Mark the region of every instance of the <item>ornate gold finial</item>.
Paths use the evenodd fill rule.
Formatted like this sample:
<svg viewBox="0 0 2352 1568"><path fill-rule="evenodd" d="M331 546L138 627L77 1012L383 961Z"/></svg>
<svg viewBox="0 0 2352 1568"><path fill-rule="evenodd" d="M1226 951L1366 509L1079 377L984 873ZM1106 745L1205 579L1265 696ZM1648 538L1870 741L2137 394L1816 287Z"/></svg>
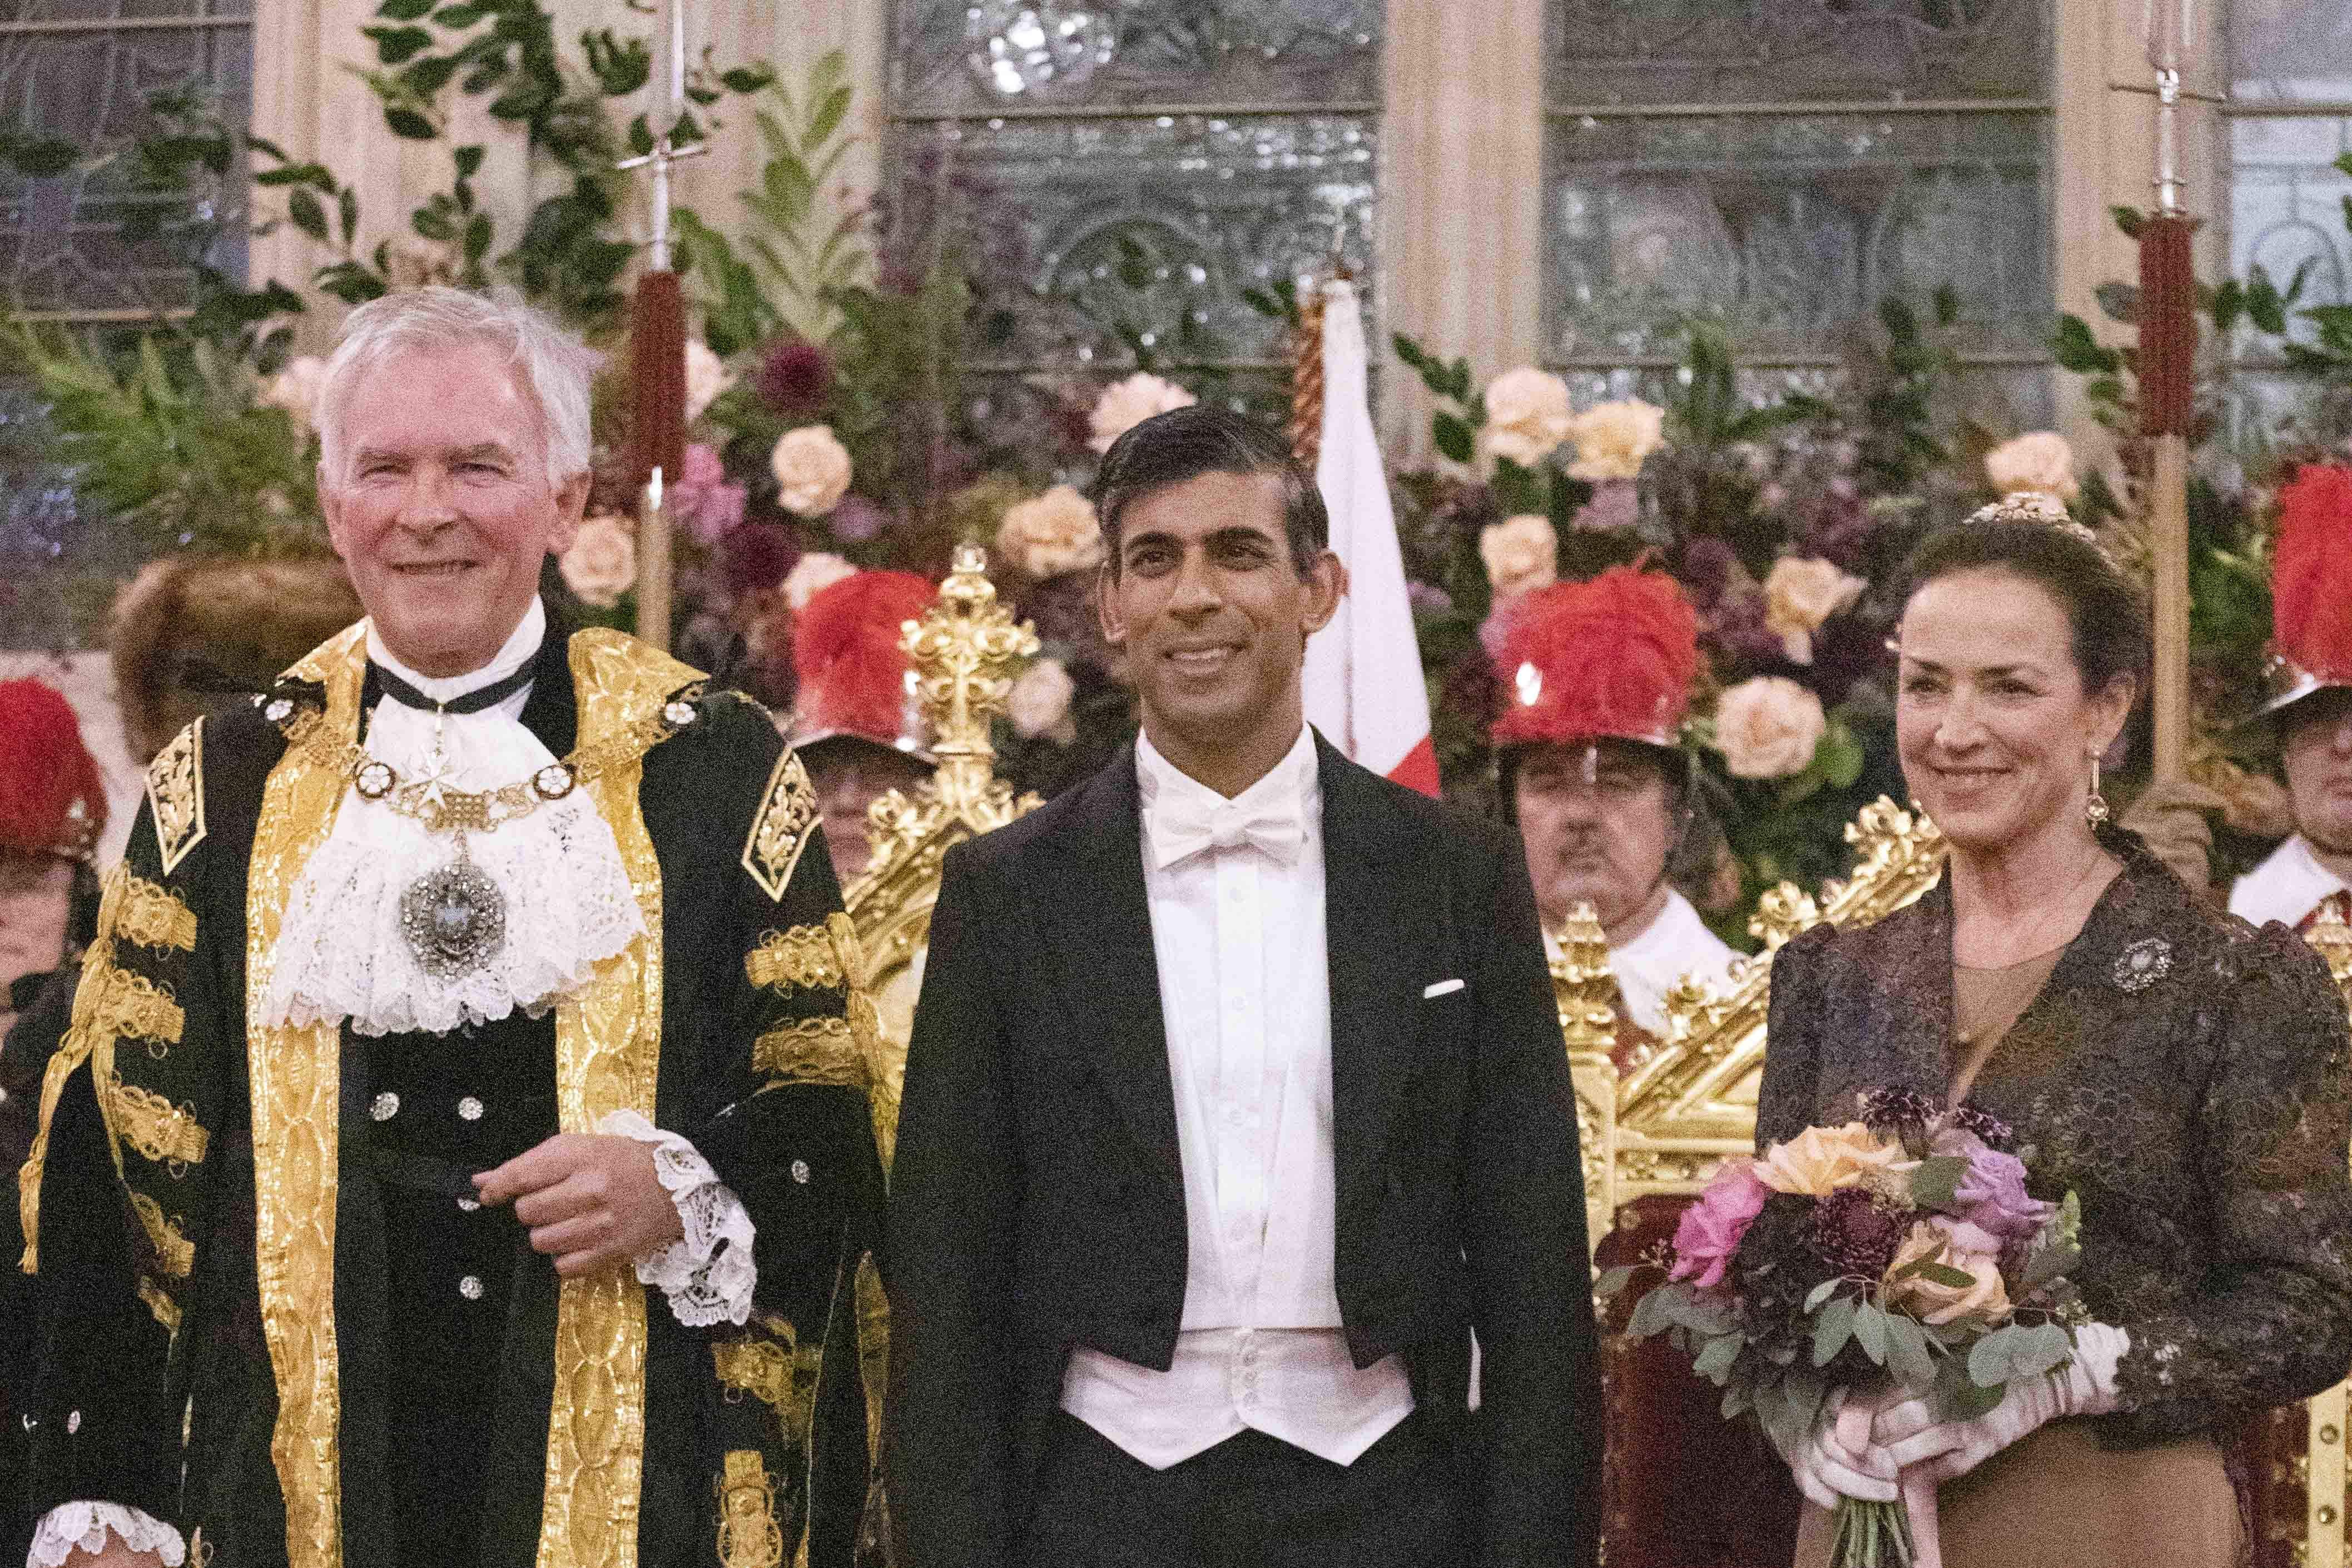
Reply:
<svg viewBox="0 0 2352 1568"><path fill-rule="evenodd" d="M2347 922L2341 898L2331 898L2323 903L2305 940L2325 960L2331 974L2348 1005L2352 1005L2352 922Z"/></svg>
<svg viewBox="0 0 2352 1568"><path fill-rule="evenodd" d="M1617 1020L1611 998L1615 984L1609 966L1607 942L1593 905L1579 901L1556 936L1560 954L1551 964L1556 999L1568 1051L1593 1051L1606 1056L1614 1048Z"/></svg>
<svg viewBox="0 0 2352 1568"><path fill-rule="evenodd" d="M992 720L1006 710L1014 670L1039 653L1040 642L1032 626L1015 622L1010 611L998 604L995 588L986 575L986 552L975 543L957 547L950 570L931 608L918 621L909 624L900 644L917 670L919 701L935 737L936 784L940 800L962 805L984 795L992 778Z"/></svg>

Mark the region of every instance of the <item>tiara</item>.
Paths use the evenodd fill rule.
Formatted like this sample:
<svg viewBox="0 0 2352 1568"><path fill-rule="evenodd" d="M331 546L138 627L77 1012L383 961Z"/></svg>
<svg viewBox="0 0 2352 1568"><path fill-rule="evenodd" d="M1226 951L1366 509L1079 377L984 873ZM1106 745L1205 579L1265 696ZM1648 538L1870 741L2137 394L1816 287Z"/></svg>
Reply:
<svg viewBox="0 0 2352 1568"><path fill-rule="evenodd" d="M2087 543L2105 558L2107 554L2105 543L2092 528L2074 519L2061 500L2044 491L2018 490L2008 493L1999 500L1980 508L1969 518L1969 522L2006 522L2054 527Z"/></svg>

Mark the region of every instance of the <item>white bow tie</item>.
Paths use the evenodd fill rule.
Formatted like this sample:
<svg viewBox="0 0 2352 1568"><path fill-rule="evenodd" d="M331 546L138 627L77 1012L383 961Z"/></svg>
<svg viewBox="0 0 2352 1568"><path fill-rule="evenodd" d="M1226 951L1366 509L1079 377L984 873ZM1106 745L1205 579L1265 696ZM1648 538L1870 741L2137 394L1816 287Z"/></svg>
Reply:
<svg viewBox="0 0 2352 1568"><path fill-rule="evenodd" d="M1304 830L1297 805L1261 805L1245 808L1228 802L1209 803L1181 799L1155 805L1149 815L1154 868L1162 870L1204 850L1249 845L1284 865L1297 862L1304 842Z"/></svg>

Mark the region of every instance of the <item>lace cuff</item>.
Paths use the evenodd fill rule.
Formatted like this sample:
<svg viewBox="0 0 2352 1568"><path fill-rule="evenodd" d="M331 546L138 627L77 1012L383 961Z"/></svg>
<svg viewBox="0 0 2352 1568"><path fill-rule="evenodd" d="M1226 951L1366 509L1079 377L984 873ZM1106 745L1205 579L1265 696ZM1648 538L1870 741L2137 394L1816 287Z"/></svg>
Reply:
<svg viewBox="0 0 2352 1568"><path fill-rule="evenodd" d="M688 1327L709 1327L723 1321L740 1326L748 1321L756 1282L753 1222L742 1203L686 1138L657 1129L638 1112L623 1110L606 1115L598 1125L599 1133L626 1137L652 1146L657 1178L673 1201L681 1220L684 1237L635 1260L638 1281L663 1289L678 1321Z"/></svg>
<svg viewBox="0 0 2352 1568"><path fill-rule="evenodd" d="M134 1508L95 1501L72 1501L55 1508L41 1519L32 1538L26 1568L58 1568L76 1549L94 1556L107 1549L110 1532L133 1552L156 1552L167 1568L182 1568L186 1557L184 1542L178 1530Z"/></svg>

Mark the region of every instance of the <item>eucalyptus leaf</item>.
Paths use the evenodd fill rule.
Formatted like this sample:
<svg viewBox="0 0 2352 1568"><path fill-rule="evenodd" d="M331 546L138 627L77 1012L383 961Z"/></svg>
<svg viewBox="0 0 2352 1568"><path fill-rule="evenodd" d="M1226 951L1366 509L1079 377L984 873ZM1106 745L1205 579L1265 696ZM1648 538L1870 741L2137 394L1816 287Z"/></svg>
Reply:
<svg viewBox="0 0 2352 1568"><path fill-rule="evenodd" d="M1676 1321L1673 1309L1674 1286L1664 1286L1652 1290L1637 1303L1628 1321L1626 1331L1633 1339L1647 1339L1673 1326Z"/></svg>
<svg viewBox="0 0 2352 1568"><path fill-rule="evenodd" d="M1935 1156L1921 1161L1912 1173L1910 1184L1912 1201L1919 1207L1938 1210L1948 1209L1954 1204L1957 1188L1966 1173L1968 1163L1965 1158L1955 1156Z"/></svg>
<svg viewBox="0 0 2352 1568"><path fill-rule="evenodd" d="M1901 1384L1916 1391L1932 1387L1936 1373L1926 1334L1917 1321L1898 1314L1889 1314L1886 1320L1888 1344L1888 1365Z"/></svg>
<svg viewBox="0 0 2352 1568"><path fill-rule="evenodd" d="M1839 1297L1822 1310L1816 1321L1811 1355L1813 1364L1817 1367L1826 1366L1844 1347L1853 1333L1855 1318L1855 1302L1852 1297Z"/></svg>
<svg viewBox="0 0 2352 1568"><path fill-rule="evenodd" d="M1980 1338L1971 1349L1967 1359L1968 1374L1971 1382L1981 1387L1997 1387L2006 1383L2015 1373L2014 1354L2018 1348L2021 1331L2013 1326L1999 1329Z"/></svg>
<svg viewBox="0 0 2352 1568"><path fill-rule="evenodd" d="M1840 1278L1832 1278L1822 1282L1809 1293L1803 1304L1803 1309L1808 1314L1815 1311L1844 1281Z"/></svg>
<svg viewBox="0 0 2352 1568"><path fill-rule="evenodd" d="M1888 1347L1886 1316L1878 1307L1865 1300L1857 1304L1854 1323L1854 1337L1874 1363L1883 1366L1886 1363Z"/></svg>
<svg viewBox="0 0 2352 1568"><path fill-rule="evenodd" d="M1615 1266L1603 1272L1593 1287L1595 1298L1606 1300L1612 1297L1623 1289L1635 1271L1629 1266Z"/></svg>
<svg viewBox="0 0 2352 1568"><path fill-rule="evenodd" d="M1696 1358L1693 1368L1694 1373L1719 1386L1724 1384L1746 1342L1745 1336L1736 1331L1713 1337Z"/></svg>

